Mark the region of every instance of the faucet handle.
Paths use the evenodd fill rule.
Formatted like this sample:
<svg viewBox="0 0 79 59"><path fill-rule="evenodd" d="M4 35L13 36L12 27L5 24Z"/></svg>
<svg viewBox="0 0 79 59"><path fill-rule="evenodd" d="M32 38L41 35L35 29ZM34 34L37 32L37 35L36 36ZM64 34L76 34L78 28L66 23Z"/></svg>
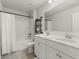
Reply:
<svg viewBox="0 0 79 59"><path fill-rule="evenodd" d="M72 39L72 34L68 35L70 36L69 39Z"/></svg>
<svg viewBox="0 0 79 59"><path fill-rule="evenodd" d="M72 34L66 34L66 38L71 39L72 39Z"/></svg>
<svg viewBox="0 0 79 59"><path fill-rule="evenodd" d="M67 35L64 37L68 38L69 36L69 34L65 34Z"/></svg>

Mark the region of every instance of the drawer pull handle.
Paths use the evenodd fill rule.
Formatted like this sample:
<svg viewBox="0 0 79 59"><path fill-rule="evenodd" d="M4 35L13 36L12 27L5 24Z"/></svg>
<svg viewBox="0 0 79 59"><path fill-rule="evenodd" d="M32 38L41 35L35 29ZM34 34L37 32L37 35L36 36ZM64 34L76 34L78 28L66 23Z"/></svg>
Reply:
<svg viewBox="0 0 79 59"><path fill-rule="evenodd" d="M61 54L59 57L62 58Z"/></svg>

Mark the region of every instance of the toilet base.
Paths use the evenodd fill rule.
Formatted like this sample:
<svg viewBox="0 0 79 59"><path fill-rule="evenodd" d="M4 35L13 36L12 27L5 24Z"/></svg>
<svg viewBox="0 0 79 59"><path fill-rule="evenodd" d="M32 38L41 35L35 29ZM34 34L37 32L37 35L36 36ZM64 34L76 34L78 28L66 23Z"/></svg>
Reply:
<svg viewBox="0 0 79 59"><path fill-rule="evenodd" d="M33 53L34 49L33 50L34 44L34 42L30 42L27 44L27 48L29 53Z"/></svg>

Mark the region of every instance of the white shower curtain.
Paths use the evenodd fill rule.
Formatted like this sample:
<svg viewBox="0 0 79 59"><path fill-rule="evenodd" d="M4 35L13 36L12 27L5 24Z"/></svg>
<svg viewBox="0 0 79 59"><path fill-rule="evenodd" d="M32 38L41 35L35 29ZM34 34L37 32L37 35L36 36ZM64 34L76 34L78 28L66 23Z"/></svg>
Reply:
<svg viewBox="0 0 79 59"><path fill-rule="evenodd" d="M12 52L16 50L15 47L15 43L16 37L15 33L16 35L15 28L15 16L11 14L3 13L1 13L2 21L2 55Z"/></svg>

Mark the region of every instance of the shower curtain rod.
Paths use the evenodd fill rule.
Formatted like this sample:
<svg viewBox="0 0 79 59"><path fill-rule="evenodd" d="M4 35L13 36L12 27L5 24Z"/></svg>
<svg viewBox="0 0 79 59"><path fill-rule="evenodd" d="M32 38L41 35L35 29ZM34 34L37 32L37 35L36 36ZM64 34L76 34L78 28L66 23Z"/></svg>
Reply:
<svg viewBox="0 0 79 59"><path fill-rule="evenodd" d="M0 9L0 12L11 14L22 16L30 18L34 18L30 16L27 16L23 15L10 12L5 11L1 11Z"/></svg>

